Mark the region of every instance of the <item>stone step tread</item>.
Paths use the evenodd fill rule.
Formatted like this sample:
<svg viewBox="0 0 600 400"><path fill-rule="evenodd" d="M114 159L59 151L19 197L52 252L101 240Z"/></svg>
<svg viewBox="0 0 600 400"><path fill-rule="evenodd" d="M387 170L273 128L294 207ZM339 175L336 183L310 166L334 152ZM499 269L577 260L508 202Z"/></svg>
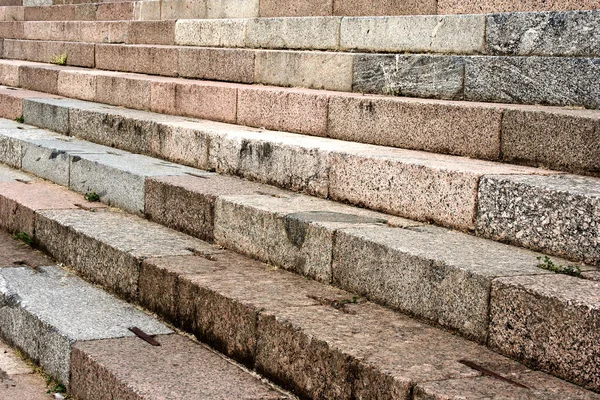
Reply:
<svg viewBox="0 0 600 400"><path fill-rule="evenodd" d="M389 220L387 216L300 195L228 177L205 173L196 175L166 177L149 181L144 185L145 211L154 220L212 240L226 247L325 282L330 282L384 304L451 328L482 343L488 340L488 327L496 321L490 311L491 289L499 277L515 276L516 284L532 275L551 275L538 267L537 258L543 255L432 226L424 226L401 219ZM170 251L159 256L205 254L203 242L183 239L183 235L173 236L165 230L158 243L138 233L139 238L129 238L142 230L135 218L100 212L92 213L85 210L37 211L36 236L52 254L70 264L77 262L86 276L129 298L135 298L139 289L135 286L139 276L135 258L151 257L161 243L168 243ZM582 297L583 293L597 291L598 282L570 277L573 286L566 286L557 281L557 289L569 293L563 304L566 309L574 309L581 303L592 310L597 307L592 296ZM98 241L106 241L109 260L123 259L113 252L125 251L132 260L117 273L109 262L85 261ZM76 254L63 253L65 228L69 235L83 235L90 244L79 243ZM579 313L575 319L582 330L593 336L593 311L590 317ZM515 309L505 310L502 305L497 314L505 313L512 319ZM119 227L119 219L131 220L126 229ZM510 335L503 324L497 335ZM537 294L551 303L558 298ZM112 172L105 172L103 177L114 181ZM553 337L560 337L562 331L549 333ZM31 129L39 137L44 130ZM23 184L25 190L33 186ZM554 260L565 265L566 261Z"/></svg>
<svg viewBox="0 0 600 400"><path fill-rule="evenodd" d="M131 20L135 18L135 9L137 2L127 1L113 2L77 4L52 5L44 6L0 6L0 21L32 21L101 21L124 20Z"/></svg>
<svg viewBox="0 0 600 400"><path fill-rule="evenodd" d="M526 106L459 101L348 94L306 89L286 88L151 76L130 73L78 68L13 60L0 60L0 83L64 96L169 114L181 115L230 123L380 145L466 156L476 158L534 165L577 173L598 174L600 149L595 133L600 122L600 112L591 110L542 106ZM2 88L3 99L10 99L13 95ZM20 108L15 104L11 116Z"/></svg>
<svg viewBox="0 0 600 400"><path fill-rule="evenodd" d="M495 381L483 390L488 396L510 393L513 398L529 395L533 398L594 399L598 396L552 377L528 370L522 366L473 343L360 299L351 294L257 262L207 244L192 254L166 257L158 244L152 247L156 254L143 259L139 277L139 302L231 356L253 367L259 372L309 398L339 398L380 396L386 398L409 396L414 386L425 392L440 393L439 386L428 387L428 383L448 382L449 390L459 388L462 395L477 393L473 387L482 374L458 361L465 359L504 375L527 383L531 389L526 391L513 385ZM42 246L55 241L78 253L67 236L80 238L78 245L87 246L88 235L100 215L114 214L114 224L125 230L135 227L141 236L165 237L164 227L113 211L81 211L39 211L36 238ZM90 392L99 388L90 382L88 370L99 371L102 377L106 368L117 378L132 366L122 354L136 354L144 343L136 339L121 340L119 346L108 340L75 344L72 384L81 382L80 375L89 378L80 384ZM73 228L60 233L48 228L53 224ZM132 379L143 388L144 377L134 371ZM87 235L74 226L81 223L90 227ZM88 257L102 257L102 252L85 251ZM110 247L111 236L93 241L103 241ZM78 367L90 360L100 365ZM540 374L540 379L530 379L529 374ZM140 358L152 357L142 351Z"/></svg>

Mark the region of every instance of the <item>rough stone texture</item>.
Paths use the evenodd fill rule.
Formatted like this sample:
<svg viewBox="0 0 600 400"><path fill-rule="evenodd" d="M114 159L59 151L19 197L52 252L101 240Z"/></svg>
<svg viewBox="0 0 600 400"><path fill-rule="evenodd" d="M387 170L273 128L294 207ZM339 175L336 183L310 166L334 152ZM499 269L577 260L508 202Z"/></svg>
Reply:
<svg viewBox="0 0 600 400"><path fill-rule="evenodd" d="M23 115L23 111L22 106L23 102L22 97L13 96L11 92L8 91L12 89L2 88L0 91L0 117L5 118L12 120L19 118ZM18 166L13 164L9 165Z"/></svg>
<svg viewBox="0 0 600 400"><path fill-rule="evenodd" d="M24 21L24 11L27 10L23 7L17 6L2 6L0 9L0 21Z"/></svg>
<svg viewBox="0 0 600 400"><path fill-rule="evenodd" d="M30 123L35 122L36 127L49 129L56 132L65 134L68 133L69 125L69 116L68 109L62 107L58 107L54 104L43 101L24 99L23 104L23 118L26 123Z"/></svg>
<svg viewBox="0 0 600 400"><path fill-rule="evenodd" d="M472 15L464 16L443 16L427 15L425 16L397 17L368 17L344 18L341 25L340 48L346 50L355 50L389 52L431 52L464 54L483 53L485 49L485 17Z"/></svg>
<svg viewBox="0 0 600 400"><path fill-rule="evenodd" d="M147 179L146 184L145 213L148 218L161 224L204 240L212 241L214 237L214 208L217 197L225 195L255 195L262 193L282 196L285 192L272 187L227 176L219 176L215 174L203 176L177 176Z"/></svg>
<svg viewBox="0 0 600 400"><path fill-rule="evenodd" d="M343 20L339 17L320 18L308 17L298 17L296 18L261 18L249 20L247 24L245 43L247 47L273 49L296 49L319 50L338 50L340 25Z"/></svg>
<svg viewBox="0 0 600 400"><path fill-rule="evenodd" d="M600 262L600 179L568 175L556 176L487 176L480 180L477 225L478 235L565 257L595 264Z"/></svg>
<svg viewBox="0 0 600 400"><path fill-rule="evenodd" d="M159 18L152 18L155 19L169 20L182 19L201 19L206 18L207 10L207 0L167 0L165 1L157 2L160 16Z"/></svg>
<svg viewBox="0 0 600 400"><path fill-rule="evenodd" d="M207 18L223 19L228 18L254 18L259 16L259 0L247 0L243 1L235 0L207 0Z"/></svg>
<svg viewBox="0 0 600 400"><path fill-rule="evenodd" d="M566 106L583 106L589 108L600 108L600 89L595 85L588 84L597 80L600 73L600 59L592 58L538 57L500 57L470 57L466 59L465 72L464 95L467 100L530 104L544 104Z"/></svg>
<svg viewBox="0 0 600 400"><path fill-rule="evenodd" d="M22 143L21 139L24 137L38 137L38 130L26 125L16 123L14 120L0 120L0 124L3 122L8 122L1 127L0 134L0 161L11 167L17 168L21 168L22 164Z"/></svg>
<svg viewBox="0 0 600 400"><path fill-rule="evenodd" d="M432 221L443 226L464 230L474 230L475 224L478 186L481 176L487 174L532 174L544 172L535 169L515 166L400 149L390 149L367 145L338 152L332 156L330 175L329 195L331 199L345 202L388 213L422 221Z"/></svg>
<svg viewBox="0 0 600 400"><path fill-rule="evenodd" d="M292 2L285 0L261 0L259 13L260 17L295 17L318 16L327 16L332 15L333 4L333 0L310 0L299 2Z"/></svg>
<svg viewBox="0 0 600 400"><path fill-rule="evenodd" d="M328 136L333 138L389 146L429 151L439 153L453 154L493 160L498 158L500 150L500 128L502 113L502 108L483 104L444 102L432 100L376 98L365 98L361 96L332 96L329 101L328 126Z"/></svg>
<svg viewBox="0 0 600 400"><path fill-rule="evenodd" d="M20 61L5 60L1 60L0 65L0 83L3 85L17 87L19 86L20 66L24 64Z"/></svg>
<svg viewBox="0 0 600 400"><path fill-rule="evenodd" d="M489 15L487 19L486 41L489 53L501 55L512 55L573 56L594 57L600 55L600 41L598 29L600 22L600 11L570 11L568 12L540 13L512 13Z"/></svg>
<svg viewBox="0 0 600 400"><path fill-rule="evenodd" d="M162 46L152 45L148 46L140 45L120 45L96 44L96 68L114 71L134 72L154 75L173 76L177 76L178 72L178 60L179 48L171 46Z"/></svg>
<svg viewBox="0 0 600 400"><path fill-rule="evenodd" d="M20 267L0 269L1 290L0 330L3 336L13 345L24 351L33 361L39 363L47 373L68 384L70 376L71 347L76 341L133 336L128 327L136 326L149 334L164 334L172 332L167 327L125 303L121 302L77 277L64 271L57 267L40 267L33 269Z"/></svg>
<svg viewBox="0 0 600 400"><path fill-rule="evenodd" d="M506 12L539 11L562 11L569 10L600 9L600 1L596 0L574 0L558 1L536 0L480 0L476 2L468 0L438 0L438 6L437 8L438 14L476 14Z"/></svg>
<svg viewBox="0 0 600 400"><path fill-rule="evenodd" d="M417 14L436 14L436 1L432 0L426 0L422 1L414 0L384 0L367 2L360 0L334 0L333 14L345 16L354 15L394 15Z"/></svg>
<svg viewBox="0 0 600 400"><path fill-rule="evenodd" d="M328 97L317 92L297 89L291 90L280 89L275 90L257 87L250 87L238 89L238 123L244 125L258 127L275 130L288 131L320 136L327 136L327 123Z"/></svg>
<svg viewBox="0 0 600 400"><path fill-rule="evenodd" d="M214 47L245 47L245 42L247 20L241 19L225 19L203 20L184 20L177 21L175 28L175 43L178 45L184 45Z"/></svg>
<svg viewBox="0 0 600 400"><path fill-rule="evenodd" d="M200 122L186 120L182 121L177 121L172 118L170 122L157 123L157 136L151 141L150 154L173 162L207 170L210 169L208 158L210 141L208 137L205 133L206 125Z"/></svg>
<svg viewBox="0 0 600 400"><path fill-rule="evenodd" d="M57 90L60 95L83 100L93 101L96 97L96 72L88 71L63 70L58 72Z"/></svg>
<svg viewBox="0 0 600 400"><path fill-rule="evenodd" d="M378 227L357 227L337 231L333 252L333 280L336 285L378 302L458 331L468 337L480 342L485 342L487 337L490 289L492 280L498 276L531 275L550 273L537 267L536 253L491 242L482 239L436 227L414 227L406 229Z"/></svg>
<svg viewBox="0 0 600 400"><path fill-rule="evenodd" d="M461 99L463 95L464 69L464 58L451 56L413 55L369 55L365 54L356 56L354 60L353 87L353 92L381 94L400 96L425 97L447 99Z"/></svg>
<svg viewBox="0 0 600 400"><path fill-rule="evenodd" d="M331 282L332 275L331 268L334 238L338 229L364 225L386 224L388 216L306 196L290 194L286 196L260 195L232 196L220 196L215 205L214 236L216 242L227 248L235 250L260 260L326 283ZM413 221L404 221L407 225Z"/></svg>
<svg viewBox="0 0 600 400"><path fill-rule="evenodd" d="M115 73L104 75L96 75L95 78L96 83L94 100L98 102L108 104L143 110L150 110L151 106L151 82L150 77L141 77Z"/></svg>
<svg viewBox="0 0 600 400"><path fill-rule="evenodd" d="M179 49L179 75L183 77L192 78L248 83L254 83L254 51L243 49L231 49L197 48L190 47Z"/></svg>
<svg viewBox="0 0 600 400"><path fill-rule="evenodd" d="M501 400L519 399L570 400L597 400L600 396L576 386L538 372L516 372L504 376L527 387L527 389L490 377L485 376L479 377L426 383L417 385L414 392L414 400L442 400L451 399L474 400L486 399Z"/></svg>
<svg viewBox="0 0 600 400"><path fill-rule="evenodd" d="M20 85L22 88L53 94L58 94L58 89L57 82L59 69L51 67L49 68L38 68L34 66L26 65L20 67Z"/></svg>
<svg viewBox="0 0 600 400"><path fill-rule="evenodd" d="M144 0L134 2L134 20L161 20L161 2L159 1ZM165 5L169 5L166 2ZM192 16L189 17L192 18Z"/></svg>
<svg viewBox="0 0 600 400"><path fill-rule="evenodd" d="M264 50L256 52L255 82L265 84L288 87L299 87L348 92L352 91L353 75L353 55L345 53L310 52Z"/></svg>
<svg viewBox="0 0 600 400"><path fill-rule="evenodd" d="M130 20L134 19L134 2L130 1L125 2L98 4L96 13L95 18L99 21L124 20Z"/></svg>
<svg viewBox="0 0 600 400"><path fill-rule="evenodd" d="M504 111L502 121L502 148L501 153L504 161L515 163L526 164L576 173L593 174L600 174L600 143L597 139L600 135L600 118L596 111L558 108L551 109L538 107L534 109L509 109Z"/></svg>
<svg viewBox="0 0 600 400"><path fill-rule="evenodd" d="M94 44L89 43L46 41L16 40L4 39L3 58L24 60L48 63L55 58L66 54L67 58L66 63L70 65L85 67L94 67L95 63L94 54Z"/></svg>
<svg viewBox="0 0 600 400"><path fill-rule="evenodd" d="M128 43L133 44L144 44L167 45L173 45L175 42L175 21L171 20L169 21L134 21L129 24L128 39Z"/></svg>
<svg viewBox="0 0 600 400"><path fill-rule="evenodd" d="M8 234L2 232L0 235L0 268L13 267L22 265L34 268L41 266L54 264L51 260L38 251L34 250L26 244L15 239ZM0 369L5 369L1 366L2 362L2 353L0 353ZM4 187L5 183L1 185Z"/></svg>
<svg viewBox="0 0 600 400"><path fill-rule="evenodd" d="M135 299L137 295L137 285L139 277L139 264L143 258L155 256L182 255L194 254L192 250L203 243L195 239L133 216L116 212L91 212L84 210L61 210L57 211L40 211L36 223L36 241L58 260L74 267L87 278L128 299Z"/></svg>
<svg viewBox="0 0 600 400"><path fill-rule="evenodd" d="M23 22L19 21L0 21L0 37L7 39L19 39L23 38L23 34L24 30L23 26Z"/></svg>
<svg viewBox="0 0 600 400"><path fill-rule="evenodd" d="M290 397L271 388L256 377L238 367L211 350L180 335L156 336L161 346L154 347L137 338L127 338L78 343L73 350L73 378L71 384L71 391L76 397L92 400L99 400L107 398L139 400L146 399L188 399L207 400L218 399L223 400L235 398L264 400L289 399Z"/></svg>
<svg viewBox="0 0 600 400"><path fill-rule="evenodd" d="M500 352L520 359L536 368L549 371L558 376L595 391L600 390L600 362L598 350L600 301L598 295L600 283L563 275L553 274L542 277L531 277L505 278L494 281L492 286L489 345Z"/></svg>

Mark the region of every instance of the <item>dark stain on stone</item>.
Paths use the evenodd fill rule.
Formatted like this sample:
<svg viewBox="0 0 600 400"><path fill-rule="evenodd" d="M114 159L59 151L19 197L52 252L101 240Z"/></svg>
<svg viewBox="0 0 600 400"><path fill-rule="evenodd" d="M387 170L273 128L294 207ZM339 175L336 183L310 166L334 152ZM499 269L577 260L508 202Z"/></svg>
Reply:
<svg viewBox="0 0 600 400"><path fill-rule="evenodd" d="M72 158L72 162L74 162L75 163L80 161L81 159L81 157L79 156L73 156Z"/></svg>
<svg viewBox="0 0 600 400"><path fill-rule="evenodd" d="M59 156L65 154L65 152L64 151L56 150L52 150L51 155L50 153L49 159L54 160L52 159L56 159Z"/></svg>

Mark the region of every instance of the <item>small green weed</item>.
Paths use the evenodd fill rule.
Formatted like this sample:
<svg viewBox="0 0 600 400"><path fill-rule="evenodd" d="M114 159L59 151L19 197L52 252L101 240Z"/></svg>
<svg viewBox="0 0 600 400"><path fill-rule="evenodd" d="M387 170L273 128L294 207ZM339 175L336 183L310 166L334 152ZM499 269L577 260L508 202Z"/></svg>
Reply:
<svg viewBox="0 0 600 400"><path fill-rule="evenodd" d="M93 192L89 192L84 195L84 199L89 202L98 202L100 201L100 197L96 192L92 191Z"/></svg>
<svg viewBox="0 0 600 400"><path fill-rule="evenodd" d="M63 384L56 381L51 377L47 375L46 380L47 393L51 394L58 393L66 393L66 388Z"/></svg>
<svg viewBox="0 0 600 400"><path fill-rule="evenodd" d="M67 53L66 53L52 57L51 61L50 62L54 64L61 65L66 65L68 56Z"/></svg>
<svg viewBox="0 0 600 400"><path fill-rule="evenodd" d="M541 256L536 258L541 262L538 265L538 267L543 269L557 273L562 274L578 277L581 277L582 275L580 267L576 265L570 265L566 266L560 265L555 264L548 256L545 256L543 261Z"/></svg>
<svg viewBox="0 0 600 400"><path fill-rule="evenodd" d="M12 237L16 240L18 240L30 247L34 246L33 245L33 240L27 233L23 232L20 232L16 234Z"/></svg>
<svg viewBox="0 0 600 400"><path fill-rule="evenodd" d="M15 119L16 122L20 123L24 123L24 118L22 114L21 116L20 116L16 118Z"/></svg>

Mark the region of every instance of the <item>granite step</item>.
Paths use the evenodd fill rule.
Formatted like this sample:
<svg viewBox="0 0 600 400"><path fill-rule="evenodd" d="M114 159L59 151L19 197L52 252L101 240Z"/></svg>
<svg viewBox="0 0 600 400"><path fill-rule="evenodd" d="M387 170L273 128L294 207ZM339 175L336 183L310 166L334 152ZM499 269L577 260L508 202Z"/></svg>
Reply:
<svg viewBox="0 0 600 400"><path fill-rule="evenodd" d="M125 20L134 20L136 15L136 9L139 8L139 2L129 1L124 1L120 2L90 3L43 6L23 7L22 16L24 21L102 21Z"/></svg>
<svg viewBox="0 0 600 400"><path fill-rule="evenodd" d="M13 60L0 60L0 83L63 96L173 115L179 115L281 131L285 131L365 143L541 167L581 174L598 175L600 170L600 149L597 137L599 118L598 111L540 106L528 106L359 95L333 92L204 81L85 69ZM16 118L26 95L17 90L0 89L0 101L10 105L2 115L7 118Z"/></svg>
<svg viewBox="0 0 600 400"><path fill-rule="evenodd" d="M598 240L598 178L568 175L545 170L429 153L376 146L274 131L269 131L126 109L74 100L33 98L25 100L23 119L28 123L124 150L148 155L206 170L212 170L320 197L348 203L387 213L461 230L474 232L481 236L518 245L574 260L597 264L600 259ZM141 180L134 176L126 180L136 189L113 191L108 200L122 204L121 197L127 200L128 210L141 213L143 201ZM33 157L27 157L36 173L60 173L62 182L70 181L73 186L79 181L68 178L66 164L61 168L48 168L42 163L37 166ZM154 171L171 171L173 175L184 175L188 172L179 166L170 167L147 160L144 173L151 176ZM8 146L2 160L19 167L19 155ZM54 146L54 151L74 151L73 145L54 139L48 146ZM39 151L35 137L25 138L20 130L13 131L16 139L29 141ZM125 165L119 160L129 157L109 154L113 166ZM127 173L139 174L141 169L137 162L126 167ZM78 165L95 164L96 160L91 155ZM114 150L100 147L97 153L118 153ZM104 189L107 185L100 180L95 184ZM544 192L543 202L535 196Z"/></svg>
<svg viewBox="0 0 600 400"><path fill-rule="evenodd" d="M157 320L84 281L75 275L62 269L53 262L2 232L0 236L1 261L0 278L2 285L0 292L0 335L35 363L40 365L44 372L69 389L70 394L81 400L114 398L147 399L170 398L224 399L235 398L262 399L282 399L291 397L266 385L247 372L206 347L177 334ZM26 384L43 389L36 397L9 397L13 399L34 399L50 398L40 377L41 384L26 376L13 379L12 372L9 377L3 376L0 392L13 395L22 390L28 395ZM70 208L73 194L46 184L48 190L43 193L52 195L54 206L64 211ZM160 343L160 347L154 347L137 337L130 331L131 327L137 327ZM148 377L155 377L160 370L160 378L148 382ZM13 173L15 178L20 174L3 170L4 175Z"/></svg>
<svg viewBox="0 0 600 400"><path fill-rule="evenodd" d="M21 191L9 193L0 182L1 197L20 205L19 210L35 211L35 243L75 269L93 259L97 265L113 265L106 273L119 277L132 277L129 258L137 264L135 296L129 298L274 381L292 390L301 397L342 399L359 398L438 398L457 393L468 398L507 396L511 398L578 399L596 399L600 397L540 372L532 371L481 346L369 302L355 295L252 260L193 238L183 239L183 235L136 217L112 210L71 209L41 210L32 202L40 187L19 182L23 187ZM71 387L77 383L92 386L86 393L99 390L89 379L89 372L108 369L117 377L125 375L124 369L132 366L122 354L139 354L144 361L147 357L141 346L146 344L136 338L128 338L113 346L114 339L77 343L73 349ZM597 363L588 357L579 364L563 354L560 371L581 385L597 390ZM583 301L582 291L589 281L573 278L566 281L572 286L569 293L551 279L559 276L545 274L544 290L558 289L564 297L561 305L574 318L572 296ZM517 385L481 375L482 367L515 381ZM506 299L496 295L494 306L510 312L511 308ZM84 276L112 290L114 286L100 282L85 269L78 269ZM579 331L592 335L598 332L579 324ZM506 280L509 289L521 292L523 288ZM89 361L101 363L103 367L78 365ZM557 307L547 302L538 302L537 307ZM554 370L552 359L542 367ZM34 280L46 279L40 273L32 275ZM116 350L108 355L102 352L109 349ZM139 379L137 372L126 374ZM571 337L579 343L581 336ZM518 317L523 310L513 311ZM158 336L160 343L168 341ZM598 343L591 337L590 344Z"/></svg>

